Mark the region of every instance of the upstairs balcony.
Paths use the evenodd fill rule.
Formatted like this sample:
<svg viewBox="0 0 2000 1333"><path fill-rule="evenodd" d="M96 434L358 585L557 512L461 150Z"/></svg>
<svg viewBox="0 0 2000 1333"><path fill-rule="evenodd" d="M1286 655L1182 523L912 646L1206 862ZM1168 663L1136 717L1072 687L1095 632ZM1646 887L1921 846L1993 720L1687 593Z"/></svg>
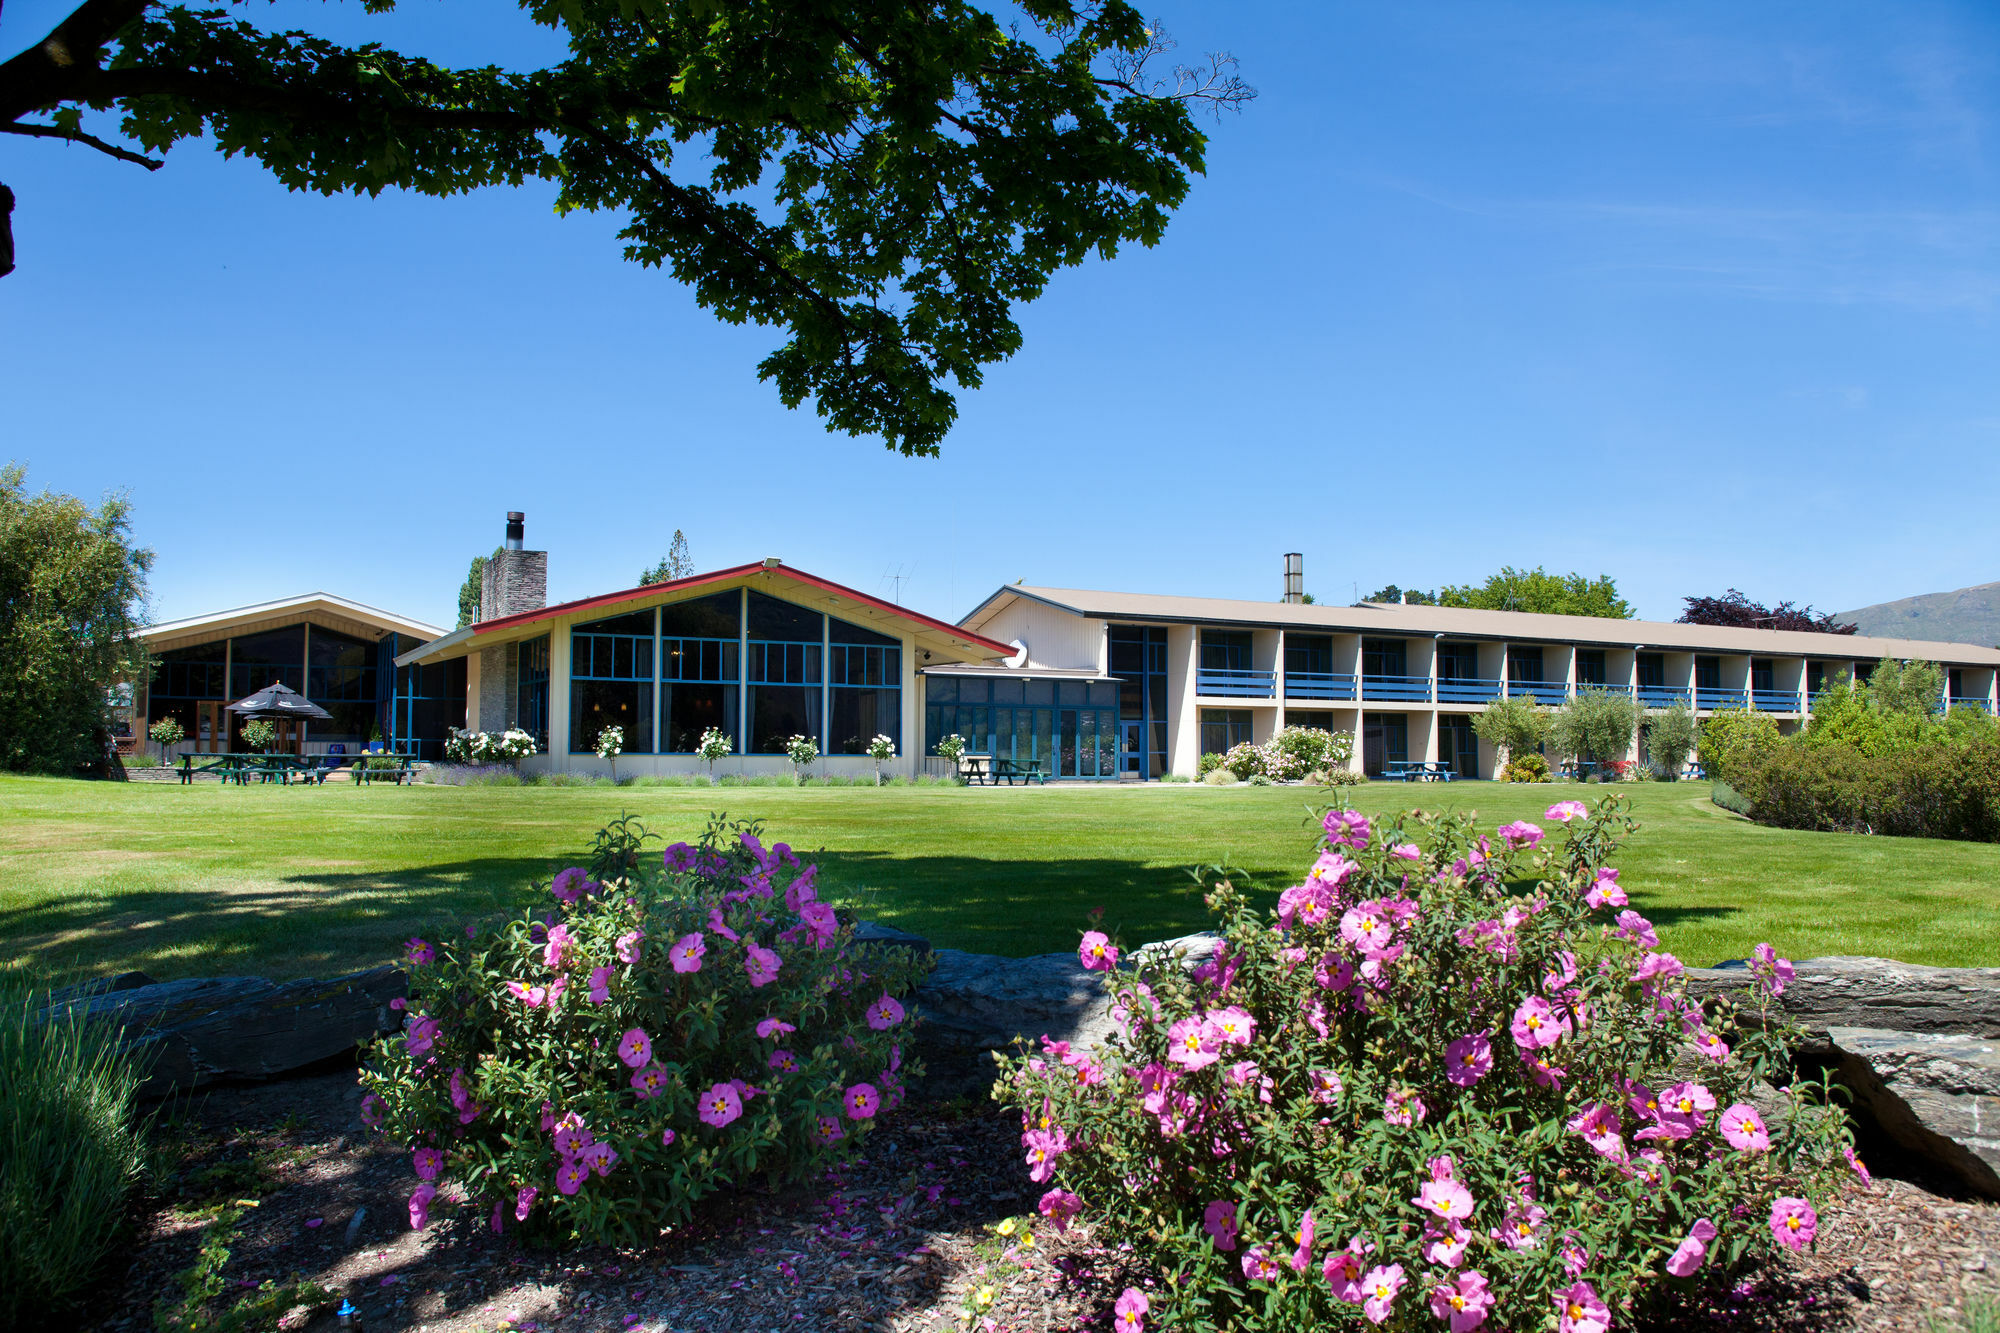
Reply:
<svg viewBox="0 0 2000 1333"><path fill-rule="evenodd" d="M1198 669L1197 674L1197 694L1201 696L1237 698L1272 699L1276 693L1276 672L1230 669Z"/></svg>
<svg viewBox="0 0 2000 1333"><path fill-rule="evenodd" d="M1967 696L1960 695L1948 697L1947 708L1965 707L1983 712L1992 712L1991 706L1985 697L1978 696Z"/></svg>
<svg viewBox="0 0 2000 1333"><path fill-rule="evenodd" d="M1698 686L1695 691L1695 707L1701 710L1714 710L1733 707L1742 708L1748 705L1748 690Z"/></svg>
<svg viewBox="0 0 2000 1333"><path fill-rule="evenodd" d="M1752 705L1757 711L1794 713L1800 711L1799 699L1796 693L1790 691L1774 690L1751 690Z"/></svg>
<svg viewBox="0 0 2000 1333"><path fill-rule="evenodd" d="M1349 701L1356 697L1356 679L1352 674L1295 672L1287 671L1285 679L1285 695L1290 699Z"/></svg>
<svg viewBox="0 0 2000 1333"><path fill-rule="evenodd" d="M1509 695L1531 697L1543 704L1559 705L1566 701L1569 687L1563 682L1529 681L1509 681L1507 688Z"/></svg>
<svg viewBox="0 0 2000 1333"><path fill-rule="evenodd" d="M1686 705L1690 698L1690 689L1658 685L1639 685L1636 689L1637 700L1643 708L1666 708Z"/></svg>
<svg viewBox="0 0 2000 1333"><path fill-rule="evenodd" d="M1363 675L1362 690L1364 700L1426 703L1431 701L1431 682L1429 676L1421 677L1394 675Z"/></svg>
<svg viewBox="0 0 2000 1333"><path fill-rule="evenodd" d="M1503 682L1498 679L1463 677L1440 677L1437 683L1437 703L1451 703L1484 704L1501 696Z"/></svg>

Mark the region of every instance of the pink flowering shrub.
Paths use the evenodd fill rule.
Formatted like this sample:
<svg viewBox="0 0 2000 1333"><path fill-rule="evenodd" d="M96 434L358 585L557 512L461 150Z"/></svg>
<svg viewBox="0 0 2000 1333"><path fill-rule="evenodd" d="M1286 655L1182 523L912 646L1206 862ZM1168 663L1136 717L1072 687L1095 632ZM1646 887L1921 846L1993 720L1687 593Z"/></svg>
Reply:
<svg viewBox="0 0 2000 1333"><path fill-rule="evenodd" d="M707 1194L758 1177L773 1183L800 1179L856 1145L903 1100L905 1081L919 1071L902 1057L910 1027L902 1000L926 964L908 949L859 945L816 892L816 870L781 843L765 847L756 825L712 823L701 842L646 852L651 835L625 819L600 834L591 864L556 874L545 907L498 925L468 927L462 937L410 942L411 984L404 1030L373 1047L364 1075L363 1118L412 1151L411 1225L422 1227L447 1196L464 1195L495 1230L521 1224L549 1238L639 1242L680 1220Z"/></svg>
<svg viewBox="0 0 2000 1333"><path fill-rule="evenodd" d="M1223 881L1209 895L1223 930L1212 951L1176 964L1143 950L1120 969L1115 943L1087 934L1081 956L1115 996L1115 1036L1097 1051L1050 1041L1010 1061L998 1095L1022 1109L1024 1150L1052 1224L1083 1214L1115 1236L1145 1238L1164 1281L1148 1297L1150 1326L1284 1330L1364 1323L1398 1329L1531 1329L1602 1333L1664 1284L1716 1281L1772 1247L1810 1244L1822 1200L1854 1164L1843 1121L1826 1108L1825 1086L1791 1079L1788 1029L1774 1001L1792 966L1761 945L1754 1013L1689 1001L1682 967L1630 903L1607 859L1630 822L1615 795L1589 807L1561 802L1541 825L1522 820L1482 835L1467 816L1409 815L1380 826L1349 810L1327 811L1318 860L1266 917Z"/></svg>

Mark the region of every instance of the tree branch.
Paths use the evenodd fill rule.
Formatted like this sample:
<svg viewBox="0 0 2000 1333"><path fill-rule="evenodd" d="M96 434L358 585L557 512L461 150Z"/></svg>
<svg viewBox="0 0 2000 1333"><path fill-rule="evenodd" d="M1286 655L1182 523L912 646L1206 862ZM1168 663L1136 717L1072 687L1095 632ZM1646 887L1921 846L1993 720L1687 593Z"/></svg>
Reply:
<svg viewBox="0 0 2000 1333"><path fill-rule="evenodd" d="M84 144L117 159L143 166L149 170L157 170L164 166L164 162L118 146L85 132L64 130L60 127L30 123L0 124L0 133L19 135L25 137L49 138Z"/></svg>
<svg viewBox="0 0 2000 1333"><path fill-rule="evenodd" d="M141 15L152 0L85 0L40 42L0 64L0 122L13 122L23 115L46 108L70 95L62 90L97 69L99 52L121 29Z"/></svg>

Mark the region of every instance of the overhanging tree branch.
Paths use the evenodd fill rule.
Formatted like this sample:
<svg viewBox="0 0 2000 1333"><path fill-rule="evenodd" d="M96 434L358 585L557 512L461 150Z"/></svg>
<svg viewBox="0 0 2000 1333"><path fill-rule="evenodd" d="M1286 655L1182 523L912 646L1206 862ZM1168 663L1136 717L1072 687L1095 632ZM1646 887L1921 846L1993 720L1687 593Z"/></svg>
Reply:
<svg viewBox="0 0 2000 1333"><path fill-rule="evenodd" d="M18 122L10 124L0 124L0 133L30 137L58 139L85 145L120 160L140 165L150 170L156 170L165 165L164 161L147 157L142 154L117 146L86 132L66 130L60 127L33 123Z"/></svg>

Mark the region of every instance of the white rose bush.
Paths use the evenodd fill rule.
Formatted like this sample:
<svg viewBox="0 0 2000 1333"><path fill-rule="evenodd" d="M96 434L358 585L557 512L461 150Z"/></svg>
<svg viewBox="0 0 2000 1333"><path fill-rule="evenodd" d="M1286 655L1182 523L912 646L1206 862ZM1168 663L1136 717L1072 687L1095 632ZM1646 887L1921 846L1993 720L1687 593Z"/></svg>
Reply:
<svg viewBox="0 0 2000 1333"><path fill-rule="evenodd" d="M878 734L872 738L866 749L866 754L873 760L876 785L880 785L882 763L893 758L895 754L895 741L886 734Z"/></svg>
<svg viewBox="0 0 2000 1333"><path fill-rule="evenodd" d="M1327 810L1317 860L1265 915L1224 879L1208 895L1222 930L1211 951L1177 965L1156 953L1122 963L1117 943L1088 931L1079 954L1115 997L1116 1034L1095 1052L1048 1040L1008 1062L997 1096L1020 1108L1029 1172L1045 1189L1039 1209L1058 1228L1079 1215L1146 1248L1162 1282L1120 1298L1116 1327L1268 1330L1339 1327L1604 1333L1668 1288L1721 1280L1774 1247L1804 1248L1815 1237L1817 1207L1850 1171L1867 1179L1823 1083L1793 1079L1788 1049L1798 1036L1775 1003L1793 969L1767 945L1756 950L1754 1012L1692 1002L1679 964L1629 902L1608 859L1631 824L1615 795L1592 808L1567 800L1547 811L1561 836L1522 821L1482 834L1468 816L1404 815L1379 826L1351 810Z"/></svg>

